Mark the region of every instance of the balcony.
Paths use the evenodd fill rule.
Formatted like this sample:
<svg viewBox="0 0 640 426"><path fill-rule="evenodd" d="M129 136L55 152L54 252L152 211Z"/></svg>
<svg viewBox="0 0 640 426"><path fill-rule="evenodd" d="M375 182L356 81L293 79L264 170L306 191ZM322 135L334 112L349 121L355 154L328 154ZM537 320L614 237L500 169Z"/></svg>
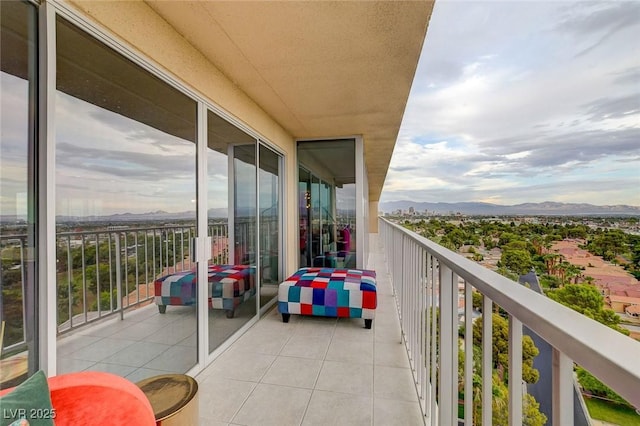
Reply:
<svg viewBox="0 0 640 426"><path fill-rule="evenodd" d="M523 380L522 341L524 332L549 346L547 365L537 366L542 374L548 375L548 424L561 425L583 424L574 412L574 363L583 367L637 408L640 407L640 371L637 360L640 355L640 343L487 269L395 224L380 218L380 240L385 254L395 293L403 336L426 423L448 425L463 421L469 426L481 419L483 424L492 424L492 386L484 386L484 377L493 377L492 345L492 316L484 315L479 319L473 308L473 292L482 294L482 312L491 312L500 307L508 318L508 366L502 374L509 378L508 397L508 423L512 425L523 424L523 395L526 391ZM481 350L480 360L474 359L474 339L470 338L475 320L482 323L481 341L475 351ZM475 404L481 406L481 414L473 412Z"/></svg>
<svg viewBox="0 0 640 426"><path fill-rule="evenodd" d="M481 364L473 366L472 339L458 338L460 325L468 337L474 320L471 292L481 292L484 312L500 306L509 317L509 375L509 424L521 424L523 387L521 353L523 333L530 329L551 346L550 424L574 424L573 399L574 388L573 363L580 364L638 408L640 404L640 371L636 362L640 355L640 344L400 227L380 219L380 235L372 234L368 267L378 271L379 303L372 330L365 330L361 320L293 316L289 324L284 324L274 308L234 335L242 326L242 313L236 318L209 316L210 325L216 323L219 348L214 361L196 376L200 386L200 423L281 424L324 424L332 422L355 424L454 424L464 417L465 424L475 424L481 414L484 424L491 424L491 386L473 390L472 376L488 377L492 376L491 333L483 333ZM137 286L133 297L126 289L113 310L73 312L70 320L60 322L57 355L59 373L88 369L114 372L135 381L156 374L188 370L195 363L196 319L194 307L172 307L162 315ZM482 414L473 413L473 400L463 395L471 395L481 402ZM483 322L483 330L491 330L491 315L475 319ZM160 238L165 245L182 240L176 237ZM58 247L66 247L69 236L60 236ZM122 240L128 258L136 251ZM224 236L224 230L211 230L211 234ZM153 274L163 274L169 266L165 265ZM181 253L172 264L181 266ZM4 349L15 350L19 343ZM459 351L466 355L459 361Z"/></svg>
<svg viewBox="0 0 640 426"><path fill-rule="evenodd" d="M406 352L400 341L400 328L392 286L384 270L384 259L378 251L372 255L373 265L378 269L378 306L372 329L364 329L363 320L308 317L292 315L289 324L282 323L281 317L274 308L197 377L200 385L200 406L201 424L214 424L281 425L343 424L348 425L415 425L424 423Z"/></svg>

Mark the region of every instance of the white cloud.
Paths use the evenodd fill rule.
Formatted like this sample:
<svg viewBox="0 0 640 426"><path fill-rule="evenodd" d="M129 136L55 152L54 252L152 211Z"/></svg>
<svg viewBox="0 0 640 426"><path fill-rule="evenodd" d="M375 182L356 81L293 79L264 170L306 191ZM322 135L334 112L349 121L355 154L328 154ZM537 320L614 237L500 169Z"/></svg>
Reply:
<svg viewBox="0 0 640 426"><path fill-rule="evenodd" d="M628 17L640 11L640 3L628 2L579 3L556 2L462 2L442 1L436 5L381 200L456 201L497 200L506 203L549 200L590 202L596 204L640 204L636 189L640 181L640 43L640 22Z"/></svg>

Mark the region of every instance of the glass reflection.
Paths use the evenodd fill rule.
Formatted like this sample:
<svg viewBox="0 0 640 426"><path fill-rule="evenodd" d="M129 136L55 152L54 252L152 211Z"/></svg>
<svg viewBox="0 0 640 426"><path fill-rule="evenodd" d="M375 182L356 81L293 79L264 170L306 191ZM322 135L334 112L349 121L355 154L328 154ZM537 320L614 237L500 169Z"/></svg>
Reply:
<svg viewBox="0 0 640 426"><path fill-rule="evenodd" d="M248 135L209 110L207 121L208 217L208 234L211 238L211 258L209 262L208 283L208 311L209 325L208 348L210 353L245 324L256 314L255 219L255 138ZM233 177L229 180L229 151L233 160L231 167Z"/></svg>
<svg viewBox="0 0 640 426"><path fill-rule="evenodd" d="M59 17L57 23L56 174L57 279L58 309L58 373L85 370L110 371L135 381L164 372L184 373L195 365L197 360L197 283L190 241L196 236L196 103L178 91ZM184 270L181 280L168 287L163 279Z"/></svg>
<svg viewBox="0 0 640 426"><path fill-rule="evenodd" d="M0 250L1 256L0 285L0 373L0 389L16 386L38 369L36 342L36 257L36 166L34 162L36 157L36 86L36 41L37 11L33 5L21 2L3 2L2 7L0 31L0 209Z"/></svg>
<svg viewBox="0 0 640 426"><path fill-rule="evenodd" d="M299 249L300 253L299 266L304 267L311 266L311 242L310 238L311 232L310 228L311 218L311 174L305 169L300 166L299 171L298 193L299 195L298 201L299 207Z"/></svg>
<svg viewBox="0 0 640 426"><path fill-rule="evenodd" d="M281 243L280 233L281 219L280 192L280 178L281 156L261 144L259 150L259 180L260 190L259 197L260 207L259 211L261 264L260 301L263 306L277 295L277 287L281 280L281 274L282 268L280 263Z"/></svg>
<svg viewBox="0 0 640 426"><path fill-rule="evenodd" d="M335 267L345 267L352 268L356 266L355 192L355 142L352 138L343 140L331 140L298 142L298 156L300 163L299 174L300 262L300 266Z"/></svg>

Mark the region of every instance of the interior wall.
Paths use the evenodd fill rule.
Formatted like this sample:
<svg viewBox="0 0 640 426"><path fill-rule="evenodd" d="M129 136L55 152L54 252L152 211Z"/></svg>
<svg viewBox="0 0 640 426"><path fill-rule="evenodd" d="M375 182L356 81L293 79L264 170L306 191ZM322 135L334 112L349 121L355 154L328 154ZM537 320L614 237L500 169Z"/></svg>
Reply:
<svg viewBox="0 0 640 426"><path fill-rule="evenodd" d="M294 138L224 75L180 34L142 1L113 2L105 1L79 1L71 0L69 4L78 13L87 17L89 21L97 23L98 27L121 41L133 52L141 54L155 65L197 94L256 132L264 139L272 143L285 154L285 195L284 199L285 225L285 246L296 247L297 228L294 220L297 195L297 168ZM288 250L285 262L285 274L293 273L297 261L295 250Z"/></svg>

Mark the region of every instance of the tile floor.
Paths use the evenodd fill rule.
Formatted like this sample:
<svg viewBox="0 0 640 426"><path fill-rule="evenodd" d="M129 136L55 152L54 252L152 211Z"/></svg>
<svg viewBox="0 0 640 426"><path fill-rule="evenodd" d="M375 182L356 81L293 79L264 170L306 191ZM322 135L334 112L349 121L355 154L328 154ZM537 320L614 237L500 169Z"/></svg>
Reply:
<svg viewBox="0 0 640 426"><path fill-rule="evenodd" d="M185 372L195 364L196 354L196 340L195 309L191 307L169 307L166 314L160 315L154 304L132 311L126 312L124 322L117 318L113 318L101 323L80 328L71 335L64 335L58 338L57 357L58 374L75 371L89 370L109 372L123 376L135 382L154 375L178 371Z"/></svg>
<svg viewBox="0 0 640 426"><path fill-rule="evenodd" d="M199 385L200 424L216 426L225 425L350 425L423 425L423 421L405 349L400 342L400 328L390 284L386 275L383 255L374 253L372 257L372 267L378 271L378 306L372 330L364 329L364 320L305 317L292 315L289 324L283 323L276 309L272 310L196 377Z"/></svg>
<svg viewBox="0 0 640 426"><path fill-rule="evenodd" d="M123 321L116 316L99 323L90 324L59 337L57 349L57 364L58 374L85 370L104 371L120 375L136 382L153 375L172 373L185 373L195 365L196 355L196 331L195 308L187 306L168 306L165 314L160 314L155 303L138 309L127 311ZM237 308L234 318L227 319L223 310L209 310L209 326L211 350L216 348L255 315L255 300L248 300Z"/></svg>
<svg viewBox="0 0 640 426"><path fill-rule="evenodd" d="M269 312L196 377L199 387L200 424L209 426L232 425L385 425L422 425L423 421L405 349L400 342L399 322L383 255L375 251L370 257L370 267L378 272L378 306L372 329L365 329L363 320L292 316L288 324L283 323L275 308ZM194 309L190 307L169 307L164 315L159 314L155 304L127 314L124 322L116 318L105 323L80 329L74 335L60 337L58 347L58 373L88 369L107 371L122 375L135 382L153 375L187 371L195 362L196 350ZM222 318L216 322L227 326L217 331L221 340L238 329L237 320ZM373 238L371 248L378 248Z"/></svg>

